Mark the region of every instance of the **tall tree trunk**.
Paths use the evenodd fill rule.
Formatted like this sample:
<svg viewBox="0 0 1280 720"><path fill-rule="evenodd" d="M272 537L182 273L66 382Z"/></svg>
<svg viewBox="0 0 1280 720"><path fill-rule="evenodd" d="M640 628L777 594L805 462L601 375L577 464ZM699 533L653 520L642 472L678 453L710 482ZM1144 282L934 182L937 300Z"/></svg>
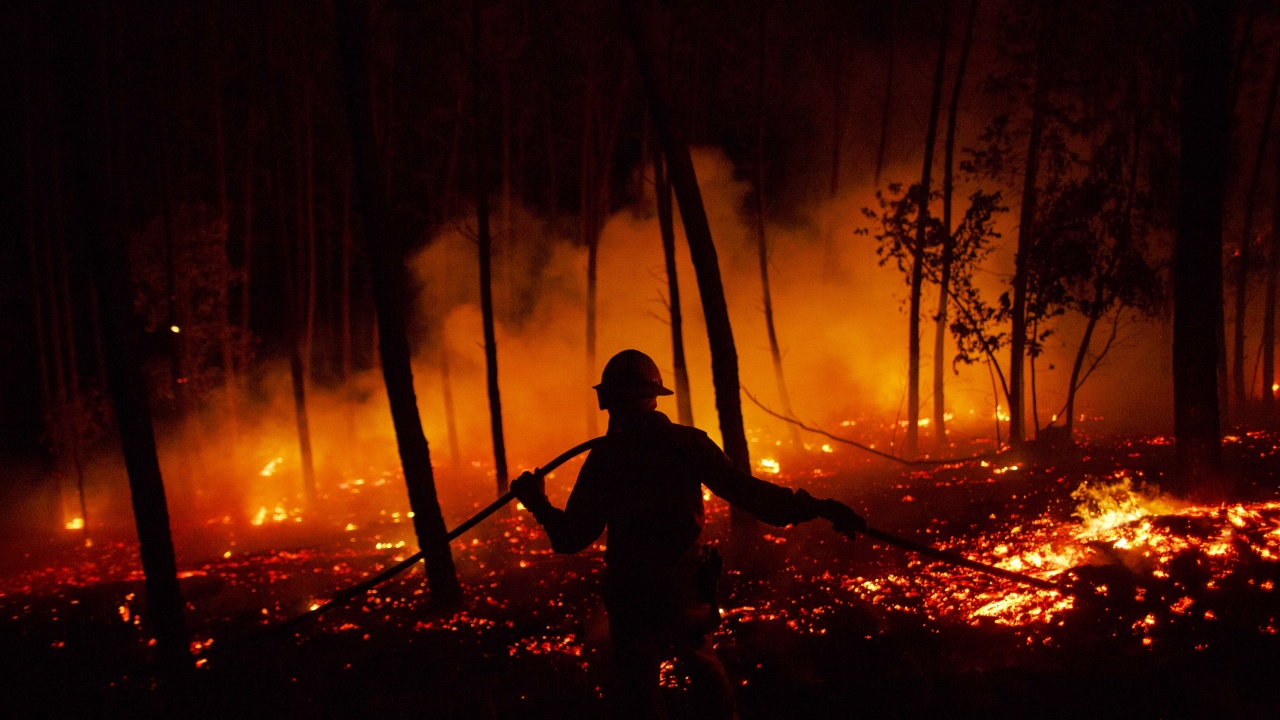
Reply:
<svg viewBox="0 0 1280 720"><path fill-rule="evenodd" d="M405 317L406 285L402 239L389 233L392 226L385 186L380 183L383 173L375 147L370 91L369 36L368 7L358 0L336 0L336 22L344 101L351 138L355 185L363 223L366 247L371 264L381 363L419 545L423 552L433 604L446 606L460 603L461 590L446 537L446 530L435 488L429 449L416 404Z"/></svg>
<svg viewBox="0 0 1280 720"><path fill-rule="evenodd" d="M881 113L881 124L873 178L873 187L878 188L883 170L890 128L894 82L896 49L896 17L897 5L896 0L890 0L888 12L889 32L888 64L887 68L885 90Z"/></svg>
<svg viewBox="0 0 1280 720"><path fill-rule="evenodd" d="M251 58L249 87L247 91L248 112L246 122L246 138L243 196L243 240L241 264L239 275L240 303L238 349L236 366L238 378L243 378L247 372L251 346L250 342L251 296L254 241L254 177L255 173L254 146L256 96L255 91L256 65Z"/></svg>
<svg viewBox="0 0 1280 720"><path fill-rule="evenodd" d="M1247 191L1242 234L1240 240L1236 277L1233 346L1234 350L1232 372L1233 394L1236 405L1242 410L1247 406L1249 396L1245 375L1245 325L1247 318L1247 293L1253 238L1253 219L1259 186L1273 119L1277 96L1277 91L1280 87L1280 58L1278 58L1270 86L1254 164Z"/></svg>
<svg viewBox="0 0 1280 720"><path fill-rule="evenodd" d="M948 298L955 248L952 224L952 209L954 186L953 178L955 137L959 102L961 98L979 0L971 0L965 27L965 31L948 108L947 128L944 144L942 239L942 253L940 263L939 300L935 323L933 370L933 417L936 445L940 449L946 446L947 440L945 409L945 370L946 338L948 334Z"/></svg>
<svg viewBox="0 0 1280 720"><path fill-rule="evenodd" d="M486 362L486 376L489 404L491 430L493 441L497 490L499 496L507 492L509 481L502 413L492 293L492 242L489 224L489 192L487 142L483 126L480 91L481 83L481 19L480 0L472 0L473 41L470 74L472 106L476 202L481 304Z"/></svg>
<svg viewBox="0 0 1280 720"><path fill-rule="evenodd" d="M928 242L929 206L931 191L931 177L935 142L941 103L942 88L945 78L946 58L950 27L951 0L944 0L941 27L924 148L924 156L919 193L915 243L912 249L912 267L909 306L908 422L904 452L908 458L915 457L918 451L920 404L919 382L920 370L920 312L923 270Z"/></svg>
<svg viewBox="0 0 1280 720"><path fill-rule="evenodd" d="M286 316L285 331L289 352L290 376L295 415L295 427L298 439L304 498L309 508L315 508L316 489L307 397L306 369L300 311L302 301L298 287L298 267L301 263L300 247L304 244L305 222L302 194L303 184L298 153L294 153L294 174L297 184L295 188L293 233L289 234L289 203L285 179L285 128L281 110L277 104L272 104L272 127L276 135L278 149L275 156L275 193L276 197L284 281L283 293Z"/></svg>
<svg viewBox="0 0 1280 720"><path fill-rule="evenodd" d="M220 320L223 324L219 340L219 346L223 371L223 391L226 404L228 423L233 441L233 452L238 448L239 428L239 414L237 392L232 306L229 301L226 305L226 315ZM228 193L227 151L224 124L222 96L220 91L215 101L214 126L219 225L224 237L223 244L229 257L231 254L230 209Z"/></svg>
<svg viewBox="0 0 1280 720"><path fill-rule="evenodd" d="M306 368L301 334L298 327L300 323L297 284L297 258L287 237L288 215L283 172L277 172L276 184L281 241L285 248L281 254L284 264L284 289L286 312L286 333L290 356L290 375L295 414L295 425L299 446L299 454L303 479L303 494L309 507L314 508L317 494L316 489L307 397ZM294 243L300 243L303 226L295 224L294 233Z"/></svg>
<svg viewBox="0 0 1280 720"><path fill-rule="evenodd" d="M788 416L793 415L790 398L785 381L774 316L769 273L769 255L766 231L765 210L765 158L764 153L766 88L767 82L766 51L768 4L762 2L759 20L757 117L755 185L756 195L756 235L762 290L763 308L776 385L783 410ZM804 448L795 424L786 423L793 449L800 450Z"/></svg>
<svg viewBox="0 0 1280 720"><path fill-rule="evenodd" d="M659 87L650 51L632 0L619 0L624 14L623 23L631 39L638 70L643 80L653 123L661 140L671 182L681 214L699 287L712 357L712 375L720 427L725 452L737 467L746 472L751 472L750 456L742 418L737 356L715 248L688 146L668 117L664 90ZM750 516L731 513L731 520L738 528L751 527Z"/></svg>
<svg viewBox="0 0 1280 720"><path fill-rule="evenodd" d="M456 478L462 470L462 460L460 451L455 408L452 387L452 381L449 358L450 353L446 341L441 348L440 363L443 400L445 415L447 438L450 451L451 468Z"/></svg>
<svg viewBox="0 0 1280 720"><path fill-rule="evenodd" d="M304 192L306 245L305 249L307 286L305 292L305 330L303 348L304 378L309 390L313 377L318 275L317 256L318 252L315 205L314 139L310 79L304 83L303 109L303 184L299 191Z"/></svg>
<svg viewBox="0 0 1280 720"><path fill-rule="evenodd" d="M1138 104L1138 91L1135 77L1133 113L1134 117L1133 143L1129 178L1124 211L1124 222L1105 271L1098 276L1094 288L1094 295L1085 329L1073 363L1068 385L1064 427L1068 436L1072 435L1075 419L1075 403L1076 395L1082 381L1080 375L1098 322L1114 298L1114 291L1110 285L1114 280L1113 276L1127 251L1132 238L1132 219L1136 196L1139 172L1142 125L1137 115L1140 111Z"/></svg>
<svg viewBox="0 0 1280 720"><path fill-rule="evenodd" d="M110 205L100 149L107 145L85 108L99 107L103 99L95 82L99 67L95 29L101 22L89 5L54 5L54 30L58 33L57 60L60 78L59 115L65 129L65 162L68 169L68 236L84 241L101 301L109 392L115 409L139 540L150 627L155 634L163 670L180 672L191 666L163 481L158 461L146 386L137 349L139 324L132 311L127 254L119 221L108 217Z"/></svg>
<svg viewBox="0 0 1280 720"><path fill-rule="evenodd" d="M838 196L840 185L841 153L843 140L843 123L845 106L844 95L844 49L842 29L837 30L837 35L832 82L832 143L831 166L829 190L829 198L834 199Z"/></svg>
<svg viewBox="0 0 1280 720"><path fill-rule="evenodd" d="M80 383L79 355L77 351L77 340L71 288L71 260L68 252L66 234L60 233L56 239L59 253L59 280L60 306L63 312L62 327L66 334L66 355L67 383L69 390L68 401L63 410L64 438L69 451L76 482L76 487L83 540L88 544L89 540L88 530L89 526L85 488L84 438L86 409Z"/></svg>
<svg viewBox="0 0 1280 720"><path fill-rule="evenodd" d="M689 382L683 339L683 325L675 250L675 240L671 191L660 146L655 143L650 148L655 177L655 187L660 231L663 247L668 289L668 304L672 340L673 368L678 420L681 425L693 426L693 420Z"/></svg>
<svg viewBox="0 0 1280 720"><path fill-rule="evenodd" d="M1262 395L1263 405L1269 419L1273 419L1276 405L1275 342L1277 282L1280 277L1280 158L1278 158L1276 182L1273 199L1273 222L1269 240L1262 350L1263 360Z"/></svg>
<svg viewBox="0 0 1280 720"><path fill-rule="evenodd" d="M596 330L598 250L599 236L595 229L597 222L595 216L598 205L593 194L594 187L592 180L595 176L595 155L592 142L593 116L596 89L593 65L589 65L586 74L583 109L580 167L580 225L581 241L587 250L586 317L585 338L585 385L589 387L598 381L596 351ZM588 436L598 436L598 408L588 392L585 406Z"/></svg>
<svg viewBox="0 0 1280 720"><path fill-rule="evenodd" d="M1011 325L1009 386L1010 414L1009 440L1014 446L1024 440L1025 403L1024 398L1024 368L1026 349L1026 302L1029 268L1035 249L1035 217L1038 192L1038 176L1039 154L1044 128L1046 44L1051 25L1051 5L1041 10L1035 56L1034 85L1032 91L1032 114L1022 189L1018 240L1015 261Z"/></svg>
<svg viewBox="0 0 1280 720"><path fill-rule="evenodd" d="M1179 489L1185 494L1214 495L1220 491L1221 448L1216 380L1217 347L1215 322L1221 312L1222 264L1222 209L1230 129L1228 87L1234 7L1232 0L1192 0L1191 24L1184 46L1181 100L1181 167L1173 275L1174 295L1174 329L1173 352L1175 434Z"/></svg>

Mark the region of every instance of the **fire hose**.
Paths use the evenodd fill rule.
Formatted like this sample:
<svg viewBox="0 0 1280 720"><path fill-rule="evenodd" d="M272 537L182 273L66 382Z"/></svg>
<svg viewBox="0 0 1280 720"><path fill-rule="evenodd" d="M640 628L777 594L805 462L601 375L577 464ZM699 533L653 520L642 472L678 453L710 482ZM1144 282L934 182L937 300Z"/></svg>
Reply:
<svg viewBox="0 0 1280 720"><path fill-rule="evenodd" d="M958 554L900 537L872 527L842 530L849 537L855 532L877 541L944 562L1040 589L1065 592L1064 588L1056 583L1022 574L973 560ZM333 595L328 601L267 630L271 633L287 631L308 620L364 594L411 567L424 558L424 551L419 551L382 571ZM453 541L511 502L516 497L512 491L508 491L445 535L445 543ZM543 466L534 470L533 474L544 477L569 460L591 449L604 438L597 437L570 448ZM223 646L226 652L243 646L242 642L230 647Z"/></svg>
<svg viewBox="0 0 1280 720"><path fill-rule="evenodd" d="M1052 590L1066 593L1066 589L1054 582L1030 576L969 559L959 554L939 549L925 544L919 543L870 527L856 531L874 540L902 548L914 553L997 577L1044 590Z"/></svg>
<svg viewBox="0 0 1280 720"><path fill-rule="evenodd" d="M308 620L364 594L411 567L424 558L424 551L420 550L409 557L354 585L336 593L327 601L299 615L267 629L266 633L281 633L289 630ZM515 499L514 492L508 491L445 535L444 542L451 542L467 532ZM534 470L532 474L544 477L569 460L589 450L604 438L597 437L576 445L558 456L545 465ZM222 654L244 646L246 642L242 641L222 650L217 654Z"/></svg>

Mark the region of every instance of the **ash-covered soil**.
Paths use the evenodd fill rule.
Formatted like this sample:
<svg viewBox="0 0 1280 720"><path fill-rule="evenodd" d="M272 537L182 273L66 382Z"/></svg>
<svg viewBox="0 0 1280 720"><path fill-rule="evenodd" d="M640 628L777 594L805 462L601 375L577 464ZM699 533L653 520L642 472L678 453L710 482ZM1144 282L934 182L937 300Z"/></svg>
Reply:
<svg viewBox="0 0 1280 720"><path fill-rule="evenodd" d="M864 540L849 542L820 521L735 543L729 536L726 507L711 501L707 539L719 541L727 562L720 602L725 620L715 636L745 718L826 717L1280 717L1280 590L1280 505L1274 432L1230 437L1225 447L1238 492L1234 502L1217 508L1179 504L1155 492L1173 456L1168 438L1096 439L1069 453L910 469L842 450L778 458L776 481L848 501L877 528L1064 584L1070 592L1041 591L928 561ZM9 543L0 566L0 672L5 679L0 717L297 717L582 718L605 717L609 665L604 613L596 595L603 564L598 547L577 556L556 556L525 512L490 521L453 545L466 596L464 608L443 611L430 607L430 591L416 568L367 596L281 634L269 629L415 549L396 478L331 487L329 505L300 516L287 507L247 522L216 519L178 532L181 579L198 668L176 689L155 690L137 550L126 534L100 533L88 549L71 537L38 552L22 540ZM682 717L685 681L677 665L663 672L675 717ZM451 527L486 498L446 499ZM550 483L554 500L561 503L574 475L572 467Z"/></svg>

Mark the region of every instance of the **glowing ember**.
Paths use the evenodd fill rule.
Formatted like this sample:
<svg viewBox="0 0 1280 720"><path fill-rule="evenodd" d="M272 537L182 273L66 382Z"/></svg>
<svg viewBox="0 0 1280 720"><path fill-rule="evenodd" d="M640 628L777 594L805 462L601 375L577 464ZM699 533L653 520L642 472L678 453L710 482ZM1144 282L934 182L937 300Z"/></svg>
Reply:
<svg viewBox="0 0 1280 720"><path fill-rule="evenodd" d="M763 458L759 460L759 467L765 472L772 474L780 474L780 465L777 460L770 458Z"/></svg>
<svg viewBox="0 0 1280 720"><path fill-rule="evenodd" d="M283 461L283 457L277 457L269 462L260 470L259 475L265 477L269 477L275 474L279 466Z"/></svg>
<svg viewBox="0 0 1280 720"><path fill-rule="evenodd" d="M82 530L85 526L83 518L77 517L65 523L65 528L69 530Z"/></svg>

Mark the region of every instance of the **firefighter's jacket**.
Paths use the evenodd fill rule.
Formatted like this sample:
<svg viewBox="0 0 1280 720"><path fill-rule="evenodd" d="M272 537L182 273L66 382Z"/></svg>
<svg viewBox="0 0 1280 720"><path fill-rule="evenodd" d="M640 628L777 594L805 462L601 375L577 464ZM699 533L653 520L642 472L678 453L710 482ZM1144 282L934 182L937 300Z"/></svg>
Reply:
<svg viewBox="0 0 1280 720"><path fill-rule="evenodd" d="M697 569L698 541L704 522L702 486L769 525L782 526L815 518L817 501L802 491L798 492L762 481L736 468L722 450L702 430L673 423L658 410L611 417L606 438L589 453L565 508L559 510L543 497L528 508L545 529L555 552L573 554L591 545L608 528L605 556L606 571L605 597L607 606L668 597L684 604Z"/></svg>

